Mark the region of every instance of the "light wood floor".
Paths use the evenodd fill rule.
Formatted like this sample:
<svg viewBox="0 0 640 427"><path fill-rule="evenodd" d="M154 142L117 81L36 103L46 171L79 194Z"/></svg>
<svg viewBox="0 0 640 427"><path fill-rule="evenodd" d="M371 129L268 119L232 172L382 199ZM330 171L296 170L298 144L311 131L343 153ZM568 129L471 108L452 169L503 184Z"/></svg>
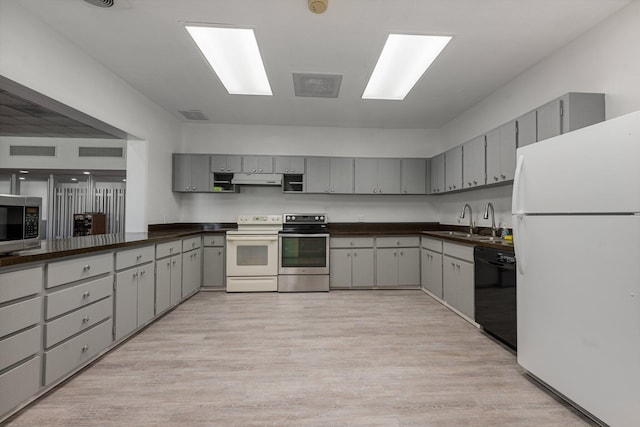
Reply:
<svg viewBox="0 0 640 427"><path fill-rule="evenodd" d="M528 379L517 365L515 355L420 291L334 291L327 293L276 294L231 294L203 291L12 420L10 426L235 426L583 426L594 425Z"/></svg>

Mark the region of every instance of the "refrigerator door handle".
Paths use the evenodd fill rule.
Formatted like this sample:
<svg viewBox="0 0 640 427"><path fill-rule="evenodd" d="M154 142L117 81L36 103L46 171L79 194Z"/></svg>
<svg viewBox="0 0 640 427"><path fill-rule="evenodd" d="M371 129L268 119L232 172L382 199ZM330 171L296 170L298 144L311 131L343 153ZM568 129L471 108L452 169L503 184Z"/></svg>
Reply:
<svg viewBox="0 0 640 427"><path fill-rule="evenodd" d="M516 167L514 175L512 201L512 214L521 214L523 213L520 207L520 188L522 171L523 167L524 157L523 155L519 155L517 159Z"/></svg>
<svg viewBox="0 0 640 427"><path fill-rule="evenodd" d="M513 215L513 235L514 249L517 262L516 263L518 271L522 276L525 272L525 262L526 256L523 251L524 245L522 241L521 223L524 221L525 217L524 213L517 213Z"/></svg>

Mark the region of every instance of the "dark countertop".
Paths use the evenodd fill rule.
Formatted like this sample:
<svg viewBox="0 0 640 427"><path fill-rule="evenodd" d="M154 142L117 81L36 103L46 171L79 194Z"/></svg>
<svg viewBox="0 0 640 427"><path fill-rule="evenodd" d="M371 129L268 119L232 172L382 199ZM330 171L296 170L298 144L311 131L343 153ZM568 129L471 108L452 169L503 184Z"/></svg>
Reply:
<svg viewBox="0 0 640 427"><path fill-rule="evenodd" d="M48 260L69 256L89 254L93 252L116 249L145 244L152 244L202 234L221 234L232 228L219 228L214 230L190 229L178 229L174 228L146 233L131 233L85 236L61 239L41 240L41 247L17 252L12 255L0 255L0 268L15 265Z"/></svg>
<svg viewBox="0 0 640 427"><path fill-rule="evenodd" d="M227 231L237 229L237 225L233 223L211 223L207 224L193 223L150 225L147 233L131 233L87 236L71 238L48 240L42 240L40 248L22 251L9 255L0 255L0 268L33 262L46 261L63 257L88 254L101 251L118 249L146 244L153 244L201 234L222 234ZM513 245L501 242L479 241L459 236L452 236L441 234L446 230L464 231L466 227L451 226L441 225L435 222L406 222L402 223L328 223L329 233L333 236L423 235L439 239L452 241L463 244L513 250Z"/></svg>

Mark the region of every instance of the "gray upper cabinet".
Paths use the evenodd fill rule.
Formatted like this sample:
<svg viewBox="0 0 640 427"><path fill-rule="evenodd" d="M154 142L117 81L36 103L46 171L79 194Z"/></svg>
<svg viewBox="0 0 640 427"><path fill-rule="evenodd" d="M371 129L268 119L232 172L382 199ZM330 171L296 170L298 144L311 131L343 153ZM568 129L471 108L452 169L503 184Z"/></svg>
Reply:
<svg viewBox="0 0 640 427"><path fill-rule="evenodd" d="M537 141L541 141L553 137L560 135L562 132L562 122L561 118L562 114L562 102L560 99L556 99L542 106L537 109Z"/></svg>
<svg viewBox="0 0 640 427"><path fill-rule="evenodd" d="M512 121L486 134L486 172L487 184L496 184L502 182L513 180L514 176L516 159L515 157L516 149L516 122Z"/></svg>
<svg viewBox="0 0 640 427"><path fill-rule="evenodd" d="M242 156L242 172L247 173L273 173L273 165L274 161L272 156L262 156L256 155L254 156Z"/></svg>
<svg viewBox="0 0 640 427"><path fill-rule="evenodd" d="M462 188L470 188L478 186L485 185L485 136L483 135L471 140L464 144L463 145L463 177Z"/></svg>
<svg viewBox="0 0 640 427"><path fill-rule="evenodd" d="M605 105L604 94L594 93L581 93L573 92L566 94L539 107L535 110L517 119L518 137L516 146L521 147L591 125L605 120Z"/></svg>
<svg viewBox="0 0 640 427"><path fill-rule="evenodd" d="M445 191L453 191L462 189L462 146L458 146L445 152Z"/></svg>
<svg viewBox="0 0 640 427"><path fill-rule="evenodd" d="M426 194L427 186L426 188L427 178L427 160L418 158L416 159L401 159L401 190L402 194Z"/></svg>
<svg viewBox="0 0 640 427"><path fill-rule="evenodd" d="M401 165L400 159L383 159L359 158L355 160L355 193L362 194L400 194Z"/></svg>
<svg viewBox="0 0 640 427"><path fill-rule="evenodd" d="M275 159L275 168L274 172L284 174L303 174L305 171L305 157L287 156L276 156Z"/></svg>
<svg viewBox="0 0 640 427"><path fill-rule="evenodd" d="M226 173L232 173L241 172L242 170L241 166L242 160L241 156L237 155L211 155L211 172Z"/></svg>
<svg viewBox="0 0 640 427"><path fill-rule="evenodd" d="M431 166L430 173L430 189L429 193L434 194L443 193L445 190L444 186L445 178L445 157L444 152L432 158L430 162Z"/></svg>
<svg viewBox="0 0 640 427"><path fill-rule="evenodd" d="M204 192L211 191L210 155L186 154L173 154L173 191L180 192Z"/></svg>
<svg viewBox="0 0 640 427"><path fill-rule="evenodd" d="M313 193L349 194L353 193L353 159L348 158L310 157L306 159L306 193Z"/></svg>
<svg viewBox="0 0 640 427"><path fill-rule="evenodd" d="M517 147L523 147L530 144L537 142L537 114L535 110L534 110L516 119L517 137Z"/></svg>

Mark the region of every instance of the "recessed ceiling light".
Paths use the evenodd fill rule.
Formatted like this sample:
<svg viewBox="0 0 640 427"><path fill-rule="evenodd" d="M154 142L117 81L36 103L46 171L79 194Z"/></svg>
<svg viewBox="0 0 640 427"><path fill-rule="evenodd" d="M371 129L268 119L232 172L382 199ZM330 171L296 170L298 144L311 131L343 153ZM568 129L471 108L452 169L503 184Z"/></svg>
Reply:
<svg viewBox="0 0 640 427"><path fill-rule="evenodd" d="M90 172L88 171L84 171L83 174L86 175L90 175Z"/></svg>
<svg viewBox="0 0 640 427"><path fill-rule="evenodd" d="M30 172L27 170L20 170L19 173L23 174L27 174Z"/></svg>
<svg viewBox="0 0 640 427"><path fill-rule="evenodd" d="M384 47L362 96L363 99L403 100L419 79L452 38L445 36L410 35L398 34L389 34Z"/></svg>
<svg viewBox="0 0 640 427"><path fill-rule="evenodd" d="M229 94L252 95L273 95L261 57L254 31L250 29L228 28L205 26L198 26L186 25L187 30L219 78Z"/></svg>

